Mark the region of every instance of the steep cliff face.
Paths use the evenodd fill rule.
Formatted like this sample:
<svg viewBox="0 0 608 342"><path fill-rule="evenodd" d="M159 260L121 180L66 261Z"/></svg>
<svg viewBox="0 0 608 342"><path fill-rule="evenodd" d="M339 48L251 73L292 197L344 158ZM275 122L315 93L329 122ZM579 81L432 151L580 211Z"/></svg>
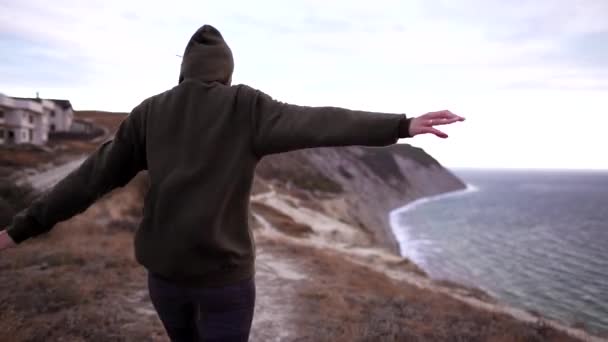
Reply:
<svg viewBox="0 0 608 342"><path fill-rule="evenodd" d="M418 198L464 188L465 184L421 149L405 144L398 144L389 147L375 148L354 146L350 147L310 149L270 156L263 159L256 171L258 178L303 198L321 203L327 213L349 224L360 228L370 238L365 241L358 241L359 244L371 244L388 248L395 253L399 251L397 242L392 232L389 221L389 212ZM254 193L262 190L254 188Z"/></svg>

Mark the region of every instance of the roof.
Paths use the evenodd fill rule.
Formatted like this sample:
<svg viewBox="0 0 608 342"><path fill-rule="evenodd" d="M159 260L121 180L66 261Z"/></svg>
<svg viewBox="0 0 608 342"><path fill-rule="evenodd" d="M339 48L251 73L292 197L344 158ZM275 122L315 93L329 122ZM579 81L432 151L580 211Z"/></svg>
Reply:
<svg viewBox="0 0 608 342"><path fill-rule="evenodd" d="M64 109L72 109L72 106L69 100L57 99L47 99L47 100L55 102L55 104L56 104Z"/></svg>
<svg viewBox="0 0 608 342"><path fill-rule="evenodd" d="M42 100L46 100L54 102L55 104L65 110L67 109L71 109L73 108L69 100L59 99L49 99L37 98L17 97L11 97L14 99L25 100L29 100L38 102L42 102Z"/></svg>
<svg viewBox="0 0 608 342"><path fill-rule="evenodd" d="M42 103L35 101L24 100L19 98L15 98L4 96L0 96L0 106L4 108L13 109L21 109L29 111L35 113L42 114L43 110Z"/></svg>

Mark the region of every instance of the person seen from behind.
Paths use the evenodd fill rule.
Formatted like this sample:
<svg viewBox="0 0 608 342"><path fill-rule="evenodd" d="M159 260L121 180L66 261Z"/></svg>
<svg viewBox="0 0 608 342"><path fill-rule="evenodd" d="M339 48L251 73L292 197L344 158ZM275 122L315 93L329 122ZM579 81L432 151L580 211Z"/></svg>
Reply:
<svg viewBox="0 0 608 342"><path fill-rule="evenodd" d="M218 30L211 25L204 25L194 33L185 48L178 85L138 104L121 124L113 139L102 144L75 170L29 207L15 216L10 226L0 233L0 249L11 247L51 230L56 224L82 212L109 191L125 185L140 171L147 170L151 184L145 200L142 220L135 234L134 245L136 260L147 270L149 295L171 341L248 341L255 305L254 261L254 244L248 223L249 198L256 165L264 156L307 148L346 146L389 146L404 138L425 134L446 138L446 134L434 127L465 120L445 109L410 118L403 114L366 112L333 107L306 107L279 102L261 91L246 85L231 85L234 64L231 51Z"/></svg>

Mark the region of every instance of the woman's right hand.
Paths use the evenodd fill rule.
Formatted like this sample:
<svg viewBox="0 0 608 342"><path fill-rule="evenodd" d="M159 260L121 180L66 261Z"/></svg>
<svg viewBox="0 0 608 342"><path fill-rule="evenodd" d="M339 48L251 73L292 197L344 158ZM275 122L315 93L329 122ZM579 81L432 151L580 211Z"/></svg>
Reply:
<svg viewBox="0 0 608 342"><path fill-rule="evenodd" d="M8 234L6 230L2 230L1 232L0 230L0 251L11 247L15 246L15 242L12 239Z"/></svg>

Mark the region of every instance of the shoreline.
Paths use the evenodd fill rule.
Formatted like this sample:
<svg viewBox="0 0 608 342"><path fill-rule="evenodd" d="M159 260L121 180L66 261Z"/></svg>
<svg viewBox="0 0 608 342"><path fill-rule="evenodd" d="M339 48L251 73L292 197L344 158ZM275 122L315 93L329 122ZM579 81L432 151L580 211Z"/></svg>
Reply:
<svg viewBox="0 0 608 342"><path fill-rule="evenodd" d="M389 224L392 232L399 246L399 252L400 256L410 259L424 270L424 259L420 252L421 248L429 244L429 241L423 240L413 240L409 234L410 227L400 225L398 221L399 215L412 210L421 205L431 202L447 198L461 196L480 191L480 188L472 184L467 183L465 188L429 196L419 198L389 212Z"/></svg>
<svg viewBox="0 0 608 342"><path fill-rule="evenodd" d="M399 246L401 257L409 259L416 265L426 272L431 281L441 281L445 280L458 286L462 285L466 287L471 286L480 290L491 299L497 301L493 304L504 308L504 312L510 313L515 318L522 321L531 321L534 317L556 328L585 341L608 341L601 331L590 331L585 328L581 329L576 322L559 321L544 315L542 310L529 310L523 307L506 302L490 290L481 287L474 282L468 283L464 283L448 279L432 277L428 266L425 262L424 253L424 249L432 248L433 244L431 240L411 238L410 232L414 227L399 223L400 215L408 212L424 204L439 200L466 195L483 190L473 184L467 183L466 188L430 196L419 198L389 212L390 227ZM476 303L479 305L484 306L484 303Z"/></svg>

